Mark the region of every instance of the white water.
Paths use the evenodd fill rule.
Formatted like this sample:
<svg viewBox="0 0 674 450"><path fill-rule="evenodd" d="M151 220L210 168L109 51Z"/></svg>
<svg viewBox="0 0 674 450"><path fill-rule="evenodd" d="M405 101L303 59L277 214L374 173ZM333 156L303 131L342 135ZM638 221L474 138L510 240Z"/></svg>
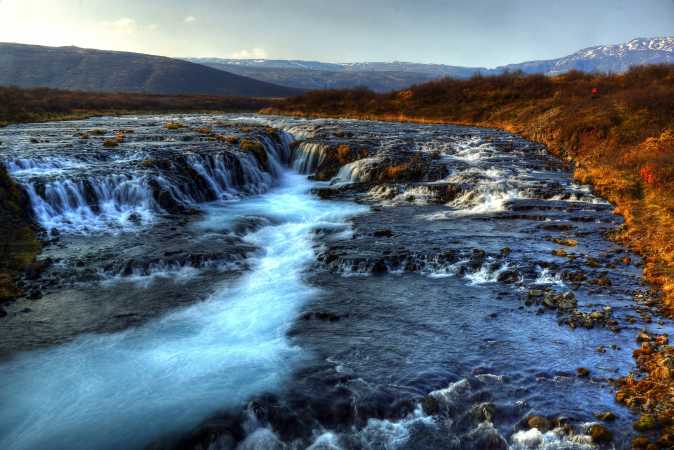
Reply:
<svg viewBox="0 0 674 450"><path fill-rule="evenodd" d="M204 230L220 229L234 218L243 215L262 215L274 217L278 224L266 227L248 236L248 240L266 250L253 269L233 286L221 286L209 299L137 328L110 335L84 335L65 345L21 355L0 365L0 448L8 450L41 449L124 449L140 447L170 431L186 431L221 408L238 406L255 393L278 391L293 368L306 355L287 338L287 331L300 309L317 291L302 281L303 270L314 257L311 239L311 229L338 223L363 208L350 204L320 201L309 194L310 183L298 175L286 174L280 187L262 196L207 207L207 217L199 226Z"/></svg>
<svg viewBox="0 0 674 450"><path fill-rule="evenodd" d="M93 206L87 198L84 182L67 179L51 181L45 184L43 197L38 194L32 183L24 184L29 196L36 216L41 225L48 231L55 229L67 232L103 231L111 227L128 228L134 225L132 217L136 217L143 224L152 223L153 211L156 207L146 177L126 175L112 175L104 177L90 179L91 191L97 203Z"/></svg>

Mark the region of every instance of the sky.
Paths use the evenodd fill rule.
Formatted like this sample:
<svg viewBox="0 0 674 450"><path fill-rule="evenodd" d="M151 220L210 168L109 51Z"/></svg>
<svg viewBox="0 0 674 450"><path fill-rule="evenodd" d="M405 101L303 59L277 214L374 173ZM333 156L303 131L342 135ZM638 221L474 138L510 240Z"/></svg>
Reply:
<svg viewBox="0 0 674 450"><path fill-rule="evenodd" d="M53 46L72 45L90 48L131 51L177 57L199 57L301 59L331 62L403 61L489 67L532 60L561 57L588 46L624 42L633 38L674 35L674 0L472 0L466 1L434 0L52 0L0 0L0 42L15 42Z"/></svg>

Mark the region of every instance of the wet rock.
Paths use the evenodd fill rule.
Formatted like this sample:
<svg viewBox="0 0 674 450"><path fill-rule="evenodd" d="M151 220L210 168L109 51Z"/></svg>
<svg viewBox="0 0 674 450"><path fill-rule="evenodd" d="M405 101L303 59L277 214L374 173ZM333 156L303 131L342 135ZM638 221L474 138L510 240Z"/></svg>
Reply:
<svg viewBox="0 0 674 450"><path fill-rule="evenodd" d="M567 246L570 247L574 247L577 245L577 241L572 239L558 238L552 238L551 241L559 245Z"/></svg>
<svg viewBox="0 0 674 450"><path fill-rule="evenodd" d="M500 273L497 279L498 282L503 283L508 283L506 284L514 283L519 281L519 274L515 271L505 271L501 273Z"/></svg>
<svg viewBox="0 0 674 450"><path fill-rule="evenodd" d="M657 426L657 422L654 416L647 414L642 414L638 420L633 423L634 429L640 432L646 432L655 429Z"/></svg>
<svg viewBox="0 0 674 450"><path fill-rule="evenodd" d="M551 429L551 424L550 420L543 416L536 415L527 417L527 426L530 428L535 428L542 432L546 432Z"/></svg>
<svg viewBox="0 0 674 450"><path fill-rule="evenodd" d="M500 253L501 257L506 257L511 254L511 250L509 247L505 247L501 249Z"/></svg>
<svg viewBox="0 0 674 450"><path fill-rule="evenodd" d="M603 411L605 412L596 413L594 414L597 419L604 421L613 421L617 418L616 417L614 413L610 411Z"/></svg>
<svg viewBox="0 0 674 450"><path fill-rule="evenodd" d="M472 411L474 418L481 422L486 421L492 422L495 416L496 412L496 406L492 403L484 403L477 405Z"/></svg>
<svg viewBox="0 0 674 450"><path fill-rule="evenodd" d="M26 267L25 274L26 279L31 280L37 280L42 274L52 263L51 259L48 258L40 261L36 261L30 264Z"/></svg>
<svg viewBox="0 0 674 450"><path fill-rule="evenodd" d="M545 291L538 289L531 289L533 290L529 290L528 295L529 298L537 298L542 297L545 295L546 291Z"/></svg>
<svg viewBox="0 0 674 450"><path fill-rule="evenodd" d="M552 251L552 255L555 256L561 257L565 257L567 256L567 252L563 249L556 249Z"/></svg>
<svg viewBox="0 0 674 450"><path fill-rule="evenodd" d="M376 230L373 234L374 237L391 237L394 235L391 229L382 229L380 230Z"/></svg>
<svg viewBox="0 0 674 450"><path fill-rule="evenodd" d="M602 425L597 424L593 424L587 429L587 433L591 436L593 443L607 443L611 441L613 437L611 432L607 428Z"/></svg>
<svg viewBox="0 0 674 450"><path fill-rule="evenodd" d="M650 335L645 331L643 330L638 333L636 340L637 343L650 342L652 339L651 335Z"/></svg>
<svg viewBox="0 0 674 450"><path fill-rule="evenodd" d="M7 312L3 307L0 307L0 318L5 317L9 314Z"/></svg>
<svg viewBox="0 0 674 450"><path fill-rule="evenodd" d="M551 309L568 310L574 309L577 305L577 301L574 293L570 291L562 294L551 292L546 292L542 301L543 305Z"/></svg>
<svg viewBox="0 0 674 450"><path fill-rule="evenodd" d="M439 399L432 395L426 395L421 402L421 405L424 411L428 415L435 415L439 413L441 408Z"/></svg>
<svg viewBox="0 0 674 450"><path fill-rule="evenodd" d="M37 300L42 298L43 296L41 290L37 289L32 289L27 296L28 299L33 300Z"/></svg>
<svg viewBox="0 0 674 450"><path fill-rule="evenodd" d="M586 274L584 272L580 271L570 272L571 271L566 271L562 273L562 280L575 283L579 283L586 280L587 278Z"/></svg>
<svg viewBox="0 0 674 450"><path fill-rule="evenodd" d="M337 322L342 318L338 315L333 313L327 312L308 312L301 315L300 318L302 320L316 320L330 322Z"/></svg>
<svg viewBox="0 0 674 450"><path fill-rule="evenodd" d="M482 266L486 258L486 251L479 249L473 249L469 263L470 267L477 270Z"/></svg>
<svg viewBox="0 0 674 450"><path fill-rule="evenodd" d="M639 437L635 437L632 441L632 448L635 449L644 449L651 445L651 441L647 438L643 436L637 436Z"/></svg>
<svg viewBox="0 0 674 450"><path fill-rule="evenodd" d="M586 378L589 377L590 373L590 372L587 368L581 367L580 367L576 369L576 373L578 377L582 378Z"/></svg>

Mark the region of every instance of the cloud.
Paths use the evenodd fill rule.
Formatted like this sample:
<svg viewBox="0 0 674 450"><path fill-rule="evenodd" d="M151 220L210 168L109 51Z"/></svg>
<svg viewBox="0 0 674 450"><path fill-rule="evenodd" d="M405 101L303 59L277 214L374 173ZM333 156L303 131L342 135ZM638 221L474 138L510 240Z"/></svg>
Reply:
<svg viewBox="0 0 674 450"><path fill-rule="evenodd" d="M137 29L137 24L135 20L131 18L127 17L123 17L113 21L104 21L100 24L109 29L113 32L125 34L133 34Z"/></svg>
<svg viewBox="0 0 674 450"><path fill-rule="evenodd" d="M249 50L245 49L230 54L230 57L234 59L266 59L268 55L264 49L260 48L254 48Z"/></svg>
<svg viewBox="0 0 674 450"><path fill-rule="evenodd" d="M196 17L192 16L186 16L184 20L185 23L193 23L197 21Z"/></svg>
<svg viewBox="0 0 674 450"><path fill-rule="evenodd" d="M151 31L155 31L158 30L159 26L156 24L148 24L146 28Z"/></svg>

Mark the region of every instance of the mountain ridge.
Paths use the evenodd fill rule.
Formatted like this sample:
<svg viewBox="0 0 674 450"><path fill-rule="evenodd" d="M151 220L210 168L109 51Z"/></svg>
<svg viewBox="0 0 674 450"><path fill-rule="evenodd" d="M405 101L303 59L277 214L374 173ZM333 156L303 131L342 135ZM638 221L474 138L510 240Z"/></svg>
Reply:
<svg viewBox="0 0 674 450"><path fill-rule="evenodd" d="M543 73L547 75L554 75L574 70L589 72L610 72L621 73L636 65L663 63L674 63L674 37L670 36L636 38L624 43L586 47L572 54L553 59L528 61L489 68L406 62L402 61L338 63L298 60L202 58L184 58L188 61L274 83L306 89L351 88L362 85L379 92L396 90L442 77L468 78L475 74L488 75L497 75L507 71L522 71L526 73Z"/></svg>
<svg viewBox="0 0 674 450"><path fill-rule="evenodd" d="M301 90L269 83L229 73L186 61L160 56L129 52L88 49L70 46L62 47L51 47L12 43L0 43L0 85L13 86L24 88L44 87L92 92L118 92L175 95L205 95L267 97L282 97L299 94Z"/></svg>

